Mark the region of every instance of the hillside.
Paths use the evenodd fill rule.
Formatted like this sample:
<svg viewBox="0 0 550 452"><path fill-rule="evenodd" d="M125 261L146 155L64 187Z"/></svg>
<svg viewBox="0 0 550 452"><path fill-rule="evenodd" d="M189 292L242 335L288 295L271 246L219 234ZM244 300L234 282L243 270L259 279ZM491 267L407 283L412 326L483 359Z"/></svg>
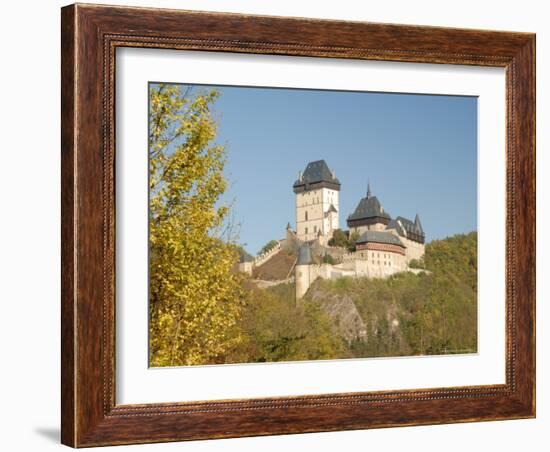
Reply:
<svg viewBox="0 0 550 452"><path fill-rule="evenodd" d="M283 249L263 264L253 269L252 277L256 279L272 281L280 281L286 279L294 266L296 259L296 254Z"/></svg>
<svg viewBox="0 0 550 452"><path fill-rule="evenodd" d="M258 288L251 279L244 279L241 317L236 327L232 348L222 356L218 356L213 363L261 362L437 354L470 353L477 351L477 233L470 233L432 242L426 246L425 259L415 265L428 269L429 273L414 274L409 272L396 274L388 279L342 278L335 280L316 280L305 296L297 303L295 297L295 287L293 283L280 284L266 288ZM285 279L293 255L284 250L259 269L264 271L262 278Z"/></svg>
<svg viewBox="0 0 550 452"><path fill-rule="evenodd" d="M417 263L431 272L428 274L401 273L387 279L358 279L344 278L337 280L317 280L306 296L307 301L326 306L343 299L352 300L366 328L366 338L358 334L348 344L352 355L357 357L376 356L393 356L417 354L468 353L477 351L477 233L459 235L427 244L424 262ZM341 328L342 318L332 316L333 322Z"/></svg>

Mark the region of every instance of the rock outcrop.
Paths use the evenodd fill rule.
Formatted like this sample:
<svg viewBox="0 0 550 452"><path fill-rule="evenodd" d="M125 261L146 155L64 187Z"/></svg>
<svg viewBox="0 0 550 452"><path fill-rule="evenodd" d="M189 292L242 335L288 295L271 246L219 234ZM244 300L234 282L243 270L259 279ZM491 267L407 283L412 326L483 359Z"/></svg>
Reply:
<svg viewBox="0 0 550 452"><path fill-rule="evenodd" d="M367 340L367 328L353 301L350 296L326 293L326 291L321 290L318 282L312 285L310 289L310 296L312 301L317 302L332 320L337 332L341 336L349 343L356 340Z"/></svg>

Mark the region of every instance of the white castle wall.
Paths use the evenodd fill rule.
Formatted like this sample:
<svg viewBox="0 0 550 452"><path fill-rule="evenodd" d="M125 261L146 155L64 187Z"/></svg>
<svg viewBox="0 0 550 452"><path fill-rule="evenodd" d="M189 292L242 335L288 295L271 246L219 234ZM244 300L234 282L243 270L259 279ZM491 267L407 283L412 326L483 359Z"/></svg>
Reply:
<svg viewBox="0 0 550 452"><path fill-rule="evenodd" d="M296 266L295 276L296 286L296 298L299 299L303 297L311 285L317 278L328 279L335 279L343 277L349 277L386 278L394 274L408 270L406 256L396 253L365 250L357 252L345 254L342 258L342 263L333 265L329 264L320 264L302 265Z"/></svg>
<svg viewBox="0 0 550 452"><path fill-rule="evenodd" d="M252 274L253 266L253 262L249 261L251 262L241 262L238 267L240 272L250 275Z"/></svg>
<svg viewBox="0 0 550 452"><path fill-rule="evenodd" d="M401 236L398 233L395 229L390 229L389 232L390 232L399 238L406 248L406 263L408 264L411 260L415 259L416 260L420 259L424 256L425 252L425 244L420 243Z"/></svg>
<svg viewBox="0 0 550 452"><path fill-rule="evenodd" d="M401 240L406 247L406 251L407 263L414 259L416 260L420 259L424 256L425 252L425 245L406 238L400 237Z"/></svg>
<svg viewBox="0 0 550 452"><path fill-rule="evenodd" d="M369 269L367 272L370 274L383 275L390 275L398 272L407 270L407 259L404 255L397 253L385 251L362 250L354 252L348 253L342 256L342 260L344 264L354 261L364 261Z"/></svg>

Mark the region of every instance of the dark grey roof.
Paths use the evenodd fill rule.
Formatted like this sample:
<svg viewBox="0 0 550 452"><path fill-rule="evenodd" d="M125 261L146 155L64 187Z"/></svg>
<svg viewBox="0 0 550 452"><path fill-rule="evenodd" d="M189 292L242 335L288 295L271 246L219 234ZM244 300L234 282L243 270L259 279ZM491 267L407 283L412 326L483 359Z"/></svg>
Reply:
<svg viewBox="0 0 550 452"><path fill-rule="evenodd" d="M313 263L310 246L308 244L304 244L299 248L298 257L296 264L297 265L308 265Z"/></svg>
<svg viewBox="0 0 550 452"><path fill-rule="evenodd" d="M407 233L411 233L423 236L424 234L418 215L417 215L414 223L410 220L406 218L399 216L395 219L400 222L406 231Z"/></svg>
<svg viewBox="0 0 550 452"><path fill-rule="evenodd" d="M329 207L328 211L326 212L333 212L337 213L337 209L335 208L333 204L332 203Z"/></svg>
<svg viewBox="0 0 550 452"><path fill-rule="evenodd" d="M404 247L404 246L400 239L396 236L390 232L378 231L367 231L362 234L356 242L358 244L370 242L389 244L398 245Z"/></svg>
<svg viewBox="0 0 550 452"><path fill-rule="evenodd" d="M301 186L307 184L322 182L325 182L337 185L341 185L339 181L333 174L324 160L318 160L320 161L309 162L302 176L302 179L296 180L293 187Z"/></svg>
<svg viewBox="0 0 550 452"><path fill-rule="evenodd" d="M386 228L386 230L395 229L400 236L405 237L406 237L406 233L404 228L403 228L402 224L395 219L391 219Z"/></svg>
<svg viewBox="0 0 550 452"><path fill-rule="evenodd" d="M357 220L369 218L374 217L381 217L391 219L390 213L384 211L383 207L381 205L376 196L368 196L361 199L354 212L348 218L348 220Z"/></svg>

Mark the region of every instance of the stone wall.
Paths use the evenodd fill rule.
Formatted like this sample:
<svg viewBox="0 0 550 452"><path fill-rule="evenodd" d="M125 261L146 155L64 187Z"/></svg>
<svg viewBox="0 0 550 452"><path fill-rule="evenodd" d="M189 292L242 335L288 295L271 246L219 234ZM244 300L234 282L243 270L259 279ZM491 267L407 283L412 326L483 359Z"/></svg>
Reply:
<svg viewBox="0 0 550 452"><path fill-rule="evenodd" d="M295 270L296 288L296 298L300 300L317 278L328 279L335 279L343 277L349 277L386 278L394 274L408 270L406 256L395 253L388 253L377 256L375 252L367 251L362 251L363 255L356 253L350 253L342 255L342 263L334 265L326 264L297 265ZM365 253L374 253L368 259L364 257Z"/></svg>
<svg viewBox="0 0 550 452"><path fill-rule="evenodd" d="M280 240L275 246L266 252L258 256L254 259L254 266L260 266L280 251L282 247Z"/></svg>
<svg viewBox="0 0 550 452"><path fill-rule="evenodd" d="M425 245L412 240L406 238L400 237L401 240L406 247L407 264L414 259L419 260L424 256L425 252Z"/></svg>
<svg viewBox="0 0 550 452"><path fill-rule="evenodd" d="M247 262L241 262L238 267L240 272L250 275L252 274L253 266L253 262L251 261Z"/></svg>

